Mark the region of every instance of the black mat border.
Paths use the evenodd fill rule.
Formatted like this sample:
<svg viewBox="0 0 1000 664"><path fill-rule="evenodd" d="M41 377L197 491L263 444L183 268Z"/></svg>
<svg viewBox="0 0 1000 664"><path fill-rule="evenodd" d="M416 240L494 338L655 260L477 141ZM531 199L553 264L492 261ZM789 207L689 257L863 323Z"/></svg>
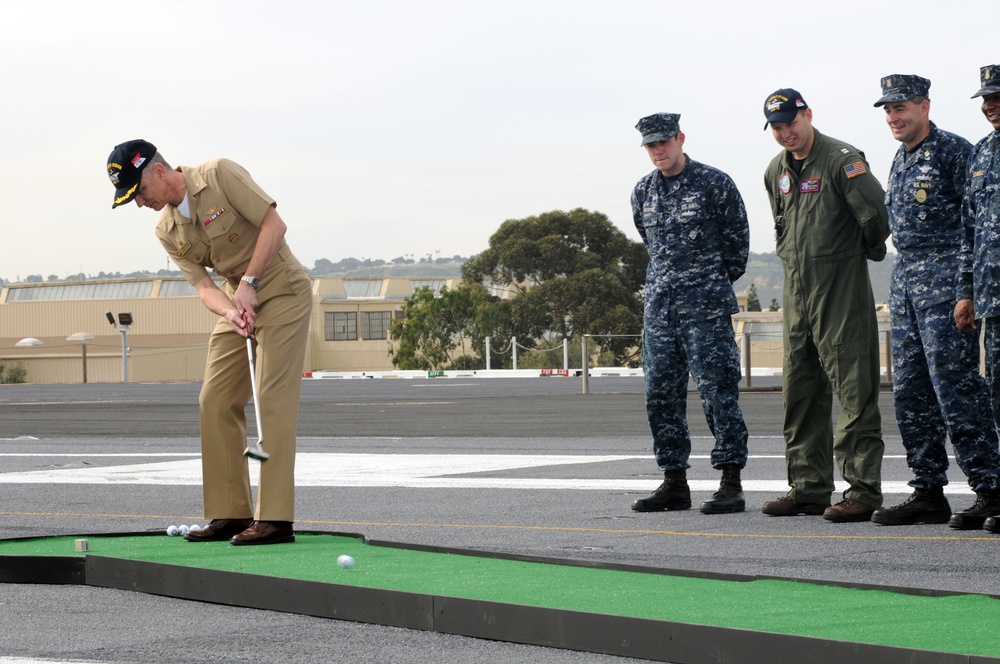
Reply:
<svg viewBox="0 0 1000 664"><path fill-rule="evenodd" d="M766 661L775 664L841 664L846 661L869 661L884 664L1000 664L999 658L912 649L702 625L617 616L299 580L131 560L87 554L83 556L0 556L0 583L67 584L118 589L196 601L459 635L463 636L683 664L748 661ZM310 534L356 537L374 546L541 563L743 582L766 579L927 596L951 596L969 593L764 576L720 574L503 553L370 540L359 534L323 531L299 531ZM107 533L71 536L79 538L162 536L160 531L129 533ZM36 536L16 540L44 539Z"/></svg>

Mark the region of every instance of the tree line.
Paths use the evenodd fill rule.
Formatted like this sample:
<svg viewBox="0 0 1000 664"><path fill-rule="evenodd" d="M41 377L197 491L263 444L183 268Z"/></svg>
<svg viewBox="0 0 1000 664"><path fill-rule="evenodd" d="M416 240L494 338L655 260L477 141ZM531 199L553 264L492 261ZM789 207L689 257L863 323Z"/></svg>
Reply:
<svg viewBox="0 0 1000 664"><path fill-rule="evenodd" d="M486 337L491 339L490 365L494 368L509 368L513 362L509 347L513 338L521 348L547 350L561 347L563 339L576 339L571 358L579 363L579 337L591 334L595 353L602 354L601 361L624 366L638 366L639 341L642 330L642 292L649 255L641 242L629 239L604 214L578 209L567 212L554 211L518 220L506 220L490 238L488 249L462 263L460 284L452 290L444 288L438 293L423 287L405 300L402 315L390 324L390 359L399 369L485 369ZM784 275L780 259L774 254L750 254L746 274L733 285L738 294L748 294L747 310L780 310ZM893 257L869 265L876 302L886 302ZM560 366L561 358L549 358L545 367Z"/></svg>

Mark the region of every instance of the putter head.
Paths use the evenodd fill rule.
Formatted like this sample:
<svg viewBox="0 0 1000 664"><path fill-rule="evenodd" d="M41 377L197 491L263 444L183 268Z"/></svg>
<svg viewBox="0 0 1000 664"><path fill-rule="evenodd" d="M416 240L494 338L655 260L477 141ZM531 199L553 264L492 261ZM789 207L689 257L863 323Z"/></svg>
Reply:
<svg viewBox="0 0 1000 664"><path fill-rule="evenodd" d="M265 452L259 440L258 442L254 444L248 443L246 450L244 452L244 456L250 458L255 459L261 462L266 462L269 458L269 454Z"/></svg>

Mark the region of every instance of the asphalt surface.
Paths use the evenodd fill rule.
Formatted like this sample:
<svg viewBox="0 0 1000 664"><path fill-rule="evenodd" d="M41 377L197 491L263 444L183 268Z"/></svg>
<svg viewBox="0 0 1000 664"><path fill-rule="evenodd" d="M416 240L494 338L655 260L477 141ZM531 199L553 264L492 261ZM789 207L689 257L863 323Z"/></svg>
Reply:
<svg viewBox="0 0 1000 664"><path fill-rule="evenodd" d="M634 499L648 494L663 478L652 460L640 378L591 378L589 395L582 395L579 379L458 378L426 380L316 380L304 382L299 431L300 471L316 460L355 454L369 464L349 481L339 479L336 470L297 489L297 526L302 529L362 533L374 539L693 570L842 581L981 593L1000 594L1000 580L993 572L1000 538L981 531L954 531L945 526L879 527L870 523L834 524L817 517L775 518L761 514L760 504L785 492L780 392L749 392L740 396L750 432L750 461L743 474L748 506L742 514L707 516L696 511L641 514L628 509ZM161 530L170 524L201 521L201 489L197 482L155 483L145 481L81 483L68 479L107 471L198 458L197 383L0 386L0 538ZM0 656L91 662L316 661L358 662L627 662L619 658L190 602L121 591L76 587L0 585L0 609L4 624ZM908 496L908 474L887 390L881 397L886 454L883 470L887 504L896 504ZM692 392L688 412L694 438L691 471L694 504L708 498L719 480L707 458L712 443L696 396ZM518 464L486 468L457 465L421 475L411 465L451 462L459 454L474 459L517 456ZM953 462L949 498L956 511L972 503L973 497ZM565 456L594 458L578 464Z"/></svg>

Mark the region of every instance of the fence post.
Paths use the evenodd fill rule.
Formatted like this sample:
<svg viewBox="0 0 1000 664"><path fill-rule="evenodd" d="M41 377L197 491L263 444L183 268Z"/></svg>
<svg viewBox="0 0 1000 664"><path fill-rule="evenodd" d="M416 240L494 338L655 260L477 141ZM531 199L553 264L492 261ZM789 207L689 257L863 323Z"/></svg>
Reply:
<svg viewBox="0 0 1000 664"><path fill-rule="evenodd" d="M582 394L589 394L589 335L585 334L582 337L582 360L581 364L582 368Z"/></svg>
<svg viewBox="0 0 1000 664"><path fill-rule="evenodd" d="M568 339L564 337L563 350L563 369L568 371Z"/></svg>
<svg viewBox="0 0 1000 664"><path fill-rule="evenodd" d="M517 346L516 337L512 336L511 340L512 354L512 362L513 370L517 370Z"/></svg>
<svg viewBox="0 0 1000 664"><path fill-rule="evenodd" d="M744 374L746 386L748 388L752 387L752 373L750 332L744 332L743 335Z"/></svg>
<svg viewBox="0 0 1000 664"><path fill-rule="evenodd" d="M490 343L491 341L488 335L485 339L485 349L486 369L487 371L491 370L491 348Z"/></svg>

